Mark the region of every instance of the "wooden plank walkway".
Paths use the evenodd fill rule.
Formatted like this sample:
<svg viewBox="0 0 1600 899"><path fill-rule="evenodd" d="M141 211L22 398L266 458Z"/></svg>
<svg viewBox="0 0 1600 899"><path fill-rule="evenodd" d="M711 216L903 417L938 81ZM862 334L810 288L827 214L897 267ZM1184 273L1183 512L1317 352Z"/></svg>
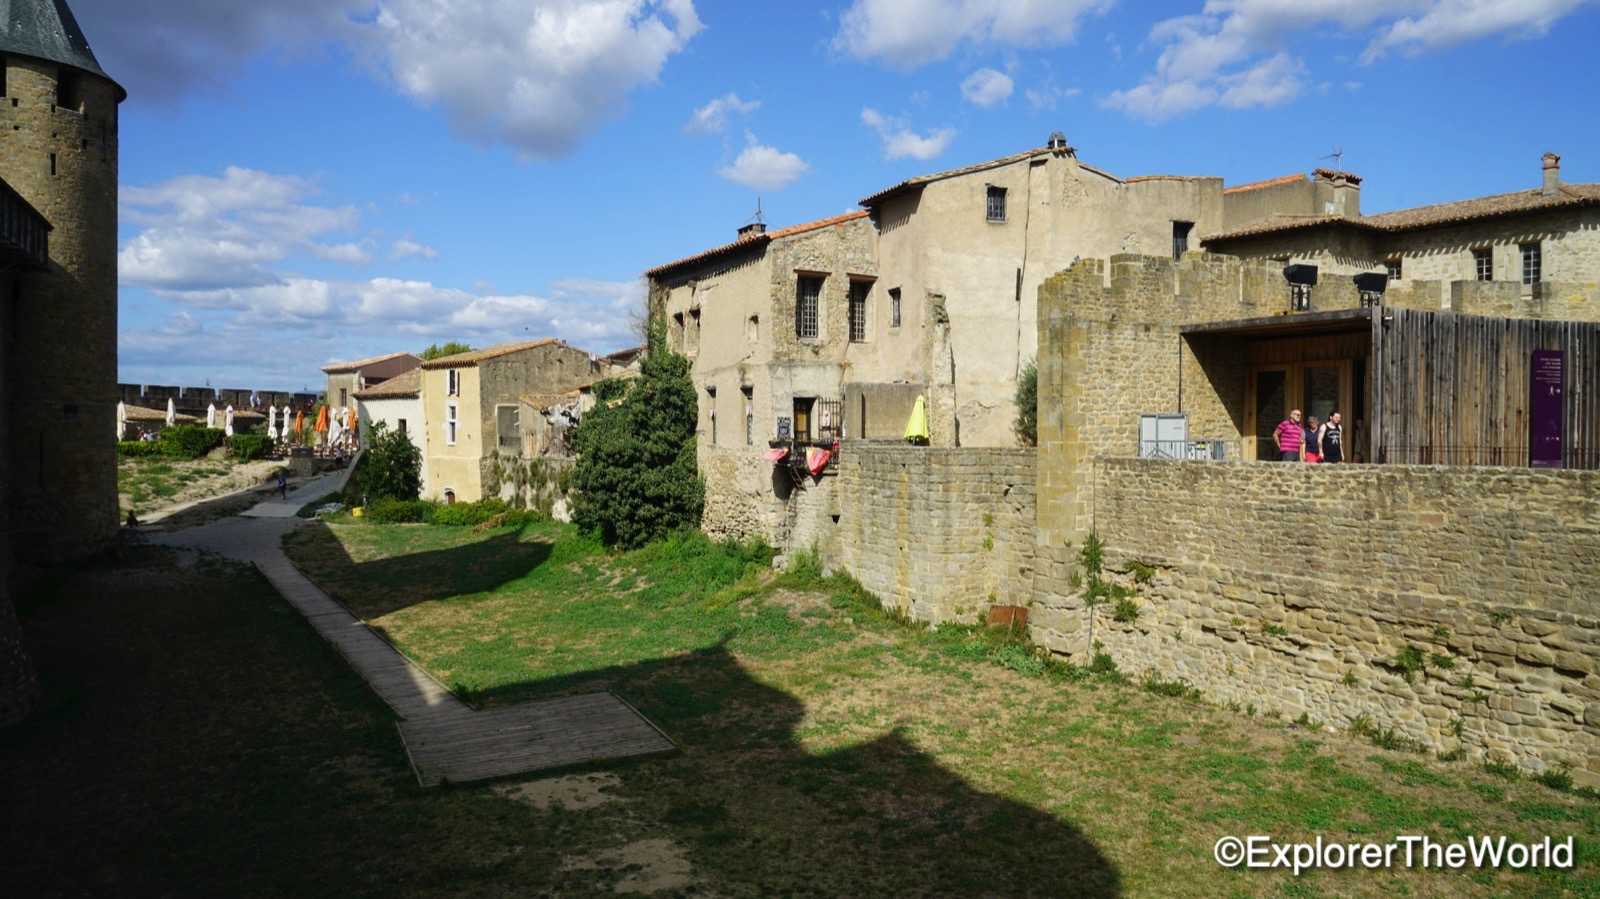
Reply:
<svg viewBox="0 0 1600 899"><path fill-rule="evenodd" d="M608 692L565 697L488 710L474 710L324 591L281 552L281 534L297 524L279 519L233 519L189 531L159 535L157 542L208 549L255 563L277 590L318 630L401 718L398 731L422 786L473 781L601 760L672 751L675 743L623 700Z"/></svg>

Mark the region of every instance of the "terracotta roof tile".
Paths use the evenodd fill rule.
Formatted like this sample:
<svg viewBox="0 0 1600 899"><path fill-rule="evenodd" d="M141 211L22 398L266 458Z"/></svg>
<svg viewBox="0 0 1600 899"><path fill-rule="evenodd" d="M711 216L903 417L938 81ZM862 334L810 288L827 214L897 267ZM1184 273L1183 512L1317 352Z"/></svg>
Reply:
<svg viewBox="0 0 1600 899"><path fill-rule="evenodd" d="M434 369L473 365L485 360L546 345L559 343L555 338L546 338L534 341L510 342L425 361L420 366L426 369Z"/></svg>
<svg viewBox="0 0 1600 899"><path fill-rule="evenodd" d="M350 362L337 363L320 369L325 373L331 374L357 371L367 366L408 356L421 360L413 354L406 352L397 352L381 356Z"/></svg>
<svg viewBox="0 0 1600 899"><path fill-rule="evenodd" d="M911 178L859 201L859 205L866 207L876 206L897 195L936 181L982 171L1007 165L1039 155L1056 152L1048 148L1036 148L1006 157L933 174Z"/></svg>
<svg viewBox="0 0 1600 899"><path fill-rule="evenodd" d="M1224 189L1223 194L1232 194L1288 184L1308 180L1301 174L1292 174L1276 178L1244 184Z"/></svg>
<svg viewBox="0 0 1600 899"><path fill-rule="evenodd" d="M358 399L383 399L407 397L414 397L420 395L421 381L421 367L411 369L401 374L360 390L353 395Z"/></svg>
<svg viewBox="0 0 1600 899"><path fill-rule="evenodd" d="M1323 215L1272 215L1231 230L1203 237L1205 243L1297 230L1322 225L1337 224L1365 230L1391 233L1434 227L1521 213L1584 206L1600 205L1600 184L1562 184L1557 192L1548 196L1538 189L1488 196L1358 217Z"/></svg>
<svg viewBox="0 0 1600 899"><path fill-rule="evenodd" d="M860 210L832 217L757 235L743 237L733 242L669 263L647 270L645 276L653 278L682 266L707 260L747 248L763 247L772 240L787 237L862 218L870 213L866 210Z"/></svg>

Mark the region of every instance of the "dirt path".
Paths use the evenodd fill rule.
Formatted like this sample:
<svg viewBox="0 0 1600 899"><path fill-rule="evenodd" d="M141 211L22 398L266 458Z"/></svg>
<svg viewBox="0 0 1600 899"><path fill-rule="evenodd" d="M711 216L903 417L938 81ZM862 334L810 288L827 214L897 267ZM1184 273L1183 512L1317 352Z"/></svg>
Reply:
<svg viewBox="0 0 1600 899"><path fill-rule="evenodd" d="M143 522L175 517L194 518L190 510L201 514L203 520L235 514L260 500L256 488L263 492L270 489L283 463L271 460L236 463L227 458L209 458L186 461L159 459L124 459L119 462L119 514L124 517L131 508Z"/></svg>

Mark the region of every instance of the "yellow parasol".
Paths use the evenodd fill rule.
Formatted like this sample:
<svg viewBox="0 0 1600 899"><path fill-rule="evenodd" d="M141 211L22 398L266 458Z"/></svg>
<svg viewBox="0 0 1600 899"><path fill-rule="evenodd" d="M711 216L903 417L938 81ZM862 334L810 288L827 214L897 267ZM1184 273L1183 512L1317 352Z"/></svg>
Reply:
<svg viewBox="0 0 1600 899"><path fill-rule="evenodd" d="M904 433L904 439L909 442L920 444L926 444L929 440L929 432L924 397L919 395L916 399Z"/></svg>

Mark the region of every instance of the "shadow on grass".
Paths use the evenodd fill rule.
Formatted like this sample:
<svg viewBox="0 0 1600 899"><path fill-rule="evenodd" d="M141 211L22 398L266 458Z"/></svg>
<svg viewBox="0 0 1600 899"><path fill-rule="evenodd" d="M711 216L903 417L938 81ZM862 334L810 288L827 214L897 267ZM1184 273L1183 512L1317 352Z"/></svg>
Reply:
<svg viewBox="0 0 1600 899"><path fill-rule="evenodd" d="M363 619L371 620L426 602L491 592L527 576L549 559L554 545L551 541L524 541L522 530L506 530L466 544L359 562L351 558L326 524L311 521L291 536L305 556L302 561L315 566L315 576L320 585Z"/></svg>
<svg viewBox="0 0 1600 899"><path fill-rule="evenodd" d="M619 763L629 813L657 823L687 848L697 878L714 892L749 891L757 895L1026 895L1107 897L1120 895L1119 871L1079 829L1032 806L977 788L927 754L898 728L864 743L829 749L809 749L797 735L807 709L796 697L758 681L722 643L674 657L482 691L477 698L493 706L580 687L612 689L679 743L680 753ZM602 816L591 823L599 832L614 823Z"/></svg>

